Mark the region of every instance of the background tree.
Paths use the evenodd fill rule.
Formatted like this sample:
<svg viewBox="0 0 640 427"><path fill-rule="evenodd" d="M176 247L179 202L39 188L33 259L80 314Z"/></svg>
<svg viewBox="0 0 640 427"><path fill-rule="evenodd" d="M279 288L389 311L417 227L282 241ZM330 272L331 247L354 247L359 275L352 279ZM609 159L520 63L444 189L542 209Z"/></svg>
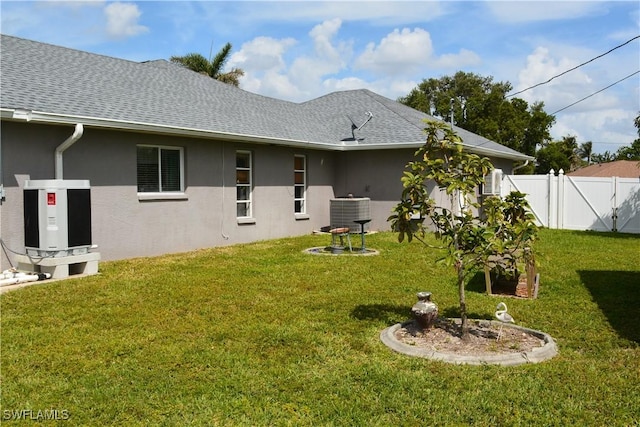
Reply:
<svg viewBox="0 0 640 427"><path fill-rule="evenodd" d="M593 154L593 145L591 141L587 141L589 142L582 143L578 149L577 154L580 159L586 160L587 165L591 165L591 158Z"/></svg>
<svg viewBox="0 0 640 427"><path fill-rule="evenodd" d="M617 150L616 157L617 160L640 160L640 113L634 120L634 126L637 128L638 138L633 141L630 146L624 146Z"/></svg>
<svg viewBox="0 0 640 427"><path fill-rule="evenodd" d="M171 56L170 62L180 64L196 72L207 75L212 78L231 85L239 86L239 79L244 75L244 71L239 68L233 68L230 72L222 73L223 68L229 57L232 47L231 43L227 43L223 47L212 60L208 60L202 55L198 53L190 53L184 56Z"/></svg>
<svg viewBox="0 0 640 427"><path fill-rule="evenodd" d="M636 139L630 146L624 146L618 149L616 153L615 160L640 160L640 139Z"/></svg>
<svg viewBox="0 0 640 427"><path fill-rule="evenodd" d="M616 159L615 153L612 153L608 151L603 152L605 153L597 153L592 155L592 162L595 163L605 163L613 161Z"/></svg>
<svg viewBox="0 0 640 427"><path fill-rule="evenodd" d="M540 148L536 154L536 164L535 172L539 174L547 174L552 168L556 173L561 169L566 173L577 169L580 165L580 160L577 154L578 148L575 136L565 136L561 141L553 141Z"/></svg>
<svg viewBox="0 0 640 427"><path fill-rule="evenodd" d="M398 99L399 102L448 122L451 122L451 114L455 125L528 155L534 156L538 145L551 141L550 130L556 118L545 113L541 102L530 105L524 100L517 98L507 99L506 94L512 90L511 84L507 82L494 83L492 78L459 71L452 77L448 76L424 80L406 96Z"/></svg>

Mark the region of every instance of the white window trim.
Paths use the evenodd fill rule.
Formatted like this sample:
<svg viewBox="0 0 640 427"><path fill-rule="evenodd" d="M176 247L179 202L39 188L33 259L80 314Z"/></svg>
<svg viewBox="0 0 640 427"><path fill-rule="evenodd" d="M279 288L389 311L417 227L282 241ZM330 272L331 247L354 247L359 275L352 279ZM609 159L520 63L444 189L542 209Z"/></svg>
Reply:
<svg viewBox="0 0 640 427"><path fill-rule="evenodd" d="M303 155L295 154L294 157L294 212L296 219L308 219L307 208L307 156ZM303 165L304 169L295 169L295 158L303 158ZM303 184L297 184L295 181L295 173L302 172L303 174ZM302 197L297 199L295 196L296 195L295 188L302 186L303 190ZM302 212L295 212L295 203L298 201L302 201Z"/></svg>
<svg viewBox="0 0 640 427"><path fill-rule="evenodd" d="M256 222L253 216L253 154L250 150L236 150L236 158L238 154L245 154L249 156L249 168L239 168L236 163L236 171L241 170L248 171L249 177L249 184L243 184L240 186L249 188L249 194L248 203L249 207L248 211L248 215L244 216L237 216L238 224L252 224ZM236 216L237 214L237 205L241 203L247 203L247 200L243 200L241 201L237 199L237 190L236 193ZM240 185L236 182L236 189Z"/></svg>
<svg viewBox="0 0 640 427"><path fill-rule="evenodd" d="M141 193L137 193L137 197L139 201L158 200L188 200L188 195L183 192L167 192L163 193L153 192L145 192Z"/></svg>
<svg viewBox="0 0 640 427"><path fill-rule="evenodd" d="M137 196L139 200L184 200L189 198L185 192L184 179L184 148L177 146L169 146L146 144L139 144L135 147L150 147L158 149L158 154L160 157L161 150L177 150L180 154L180 190L176 191L143 192L137 192ZM162 171L160 158L159 163L160 166L158 171L159 175L158 178L159 184L161 187L161 173Z"/></svg>

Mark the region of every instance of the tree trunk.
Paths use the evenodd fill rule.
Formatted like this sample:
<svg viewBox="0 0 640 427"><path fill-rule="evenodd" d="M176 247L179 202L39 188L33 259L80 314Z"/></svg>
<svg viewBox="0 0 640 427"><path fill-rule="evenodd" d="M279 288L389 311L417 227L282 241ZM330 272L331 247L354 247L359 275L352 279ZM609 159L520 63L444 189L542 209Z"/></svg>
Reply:
<svg viewBox="0 0 640 427"><path fill-rule="evenodd" d="M458 279L459 300L460 304L461 326L461 337L463 341L467 341L469 338L469 328L467 319L466 302L464 288L465 285L464 276L463 260L458 260L456 263L456 267Z"/></svg>

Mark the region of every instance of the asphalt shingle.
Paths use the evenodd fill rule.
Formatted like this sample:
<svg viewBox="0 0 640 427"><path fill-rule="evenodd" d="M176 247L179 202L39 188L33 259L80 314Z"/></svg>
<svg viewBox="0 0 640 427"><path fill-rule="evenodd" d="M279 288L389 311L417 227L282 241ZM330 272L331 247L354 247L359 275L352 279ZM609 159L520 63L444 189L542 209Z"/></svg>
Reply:
<svg viewBox="0 0 640 427"><path fill-rule="evenodd" d="M285 144L289 141L306 142L310 145L342 147L357 145L388 145L424 142L423 119L432 117L365 89L336 92L302 103L295 103L258 95L215 80L164 60L149 61L139 63L3 35L0 39L0 108L10 110L18 108L75 118L90 118L118 122L125 130L128 124L142 124L177 130L193 130L212 134L212 138L221 133L272 139ZM522 154L457 127L456 130L466 145L491 150L507 158L527 158Z"/></svg>

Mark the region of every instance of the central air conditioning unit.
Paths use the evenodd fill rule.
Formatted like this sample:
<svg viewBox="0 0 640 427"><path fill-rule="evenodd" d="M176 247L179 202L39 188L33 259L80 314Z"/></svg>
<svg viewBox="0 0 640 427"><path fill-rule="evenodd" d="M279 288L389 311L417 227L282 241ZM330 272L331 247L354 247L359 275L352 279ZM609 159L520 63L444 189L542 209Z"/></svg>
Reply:
<svg viewBox="0 0 640 427"><path fill-rule="evenodd" d="M336 228L349 228L351 233L359 233L361 230L361 225L355 221L371 220L370 207L370 198L346 197L342 198L330 199L330 219L331 227ZM364 223L364 231L368 230L368 223Z"/></svg>
<svg viewBox="0 0 640 427"><path fill-rule="evenodd" d="M502 169L493 169L490 174L486 175L484 178L485 182L482 188L482 195L489 195L500 196L501 192L503 173Z"/></svg>
<svg viewBox="0 0 640 427"><path fill-rule="evenodd" d="M92 245L90 184L88 180L26 180L24 187L24 238L27 255L42 257L61 257L88 253Z"/></svg>

